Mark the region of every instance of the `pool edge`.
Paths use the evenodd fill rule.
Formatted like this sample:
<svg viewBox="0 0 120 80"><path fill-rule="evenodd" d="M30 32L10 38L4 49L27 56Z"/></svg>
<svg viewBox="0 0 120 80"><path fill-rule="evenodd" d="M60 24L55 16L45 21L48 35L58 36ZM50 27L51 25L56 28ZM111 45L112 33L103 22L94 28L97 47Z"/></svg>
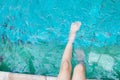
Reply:
<svg viewBox="0 0 120 80"><path fill-rule="evenodd" d="M0 80L57 80L57 77L47 76L45 76L39 75L40 76L36 75L24 74L14 73L8 72L0 71ZM86 79L89 80L97 80L95 79Z"/></svg>

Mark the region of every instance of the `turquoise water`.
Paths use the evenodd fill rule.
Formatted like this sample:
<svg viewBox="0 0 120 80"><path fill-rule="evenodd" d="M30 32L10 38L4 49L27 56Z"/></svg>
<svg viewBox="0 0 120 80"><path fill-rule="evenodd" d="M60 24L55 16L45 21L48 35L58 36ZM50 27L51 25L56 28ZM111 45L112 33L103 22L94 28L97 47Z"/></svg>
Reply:
<svg viewBox="0 0 120 80"><path fill-rule="evenodd" d="M40 0L0 0L0 70L2 71L6 71L22 73L47 75L56 76L58 76L57 75L59 71L60 61L66 44L69 31L71 23L75 21L80 21L82 22L82 26L80 31L78 32L77 37L74 44L72 65L75 66L77 63L74 50L77 49L83 49L85 53L85 58L86 74L87 78L94 78L101 79L101 78L105 80L110 79L115 80L119 80L120 76L120 35L120 0L64 0L46 0L48 1Z"/></svg>

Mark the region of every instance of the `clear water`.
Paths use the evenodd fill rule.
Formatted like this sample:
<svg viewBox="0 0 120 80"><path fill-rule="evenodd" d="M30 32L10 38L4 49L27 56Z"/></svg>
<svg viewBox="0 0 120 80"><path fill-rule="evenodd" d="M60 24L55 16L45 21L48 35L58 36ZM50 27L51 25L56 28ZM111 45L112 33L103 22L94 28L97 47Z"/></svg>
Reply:
<svg viewBox="0 0 120 80"><path fill-rule="evenodd" d="M82 26L80 31L78 32L77 37L74 44L73 55L72 65L75 66L77 63L74 50L77 49L83 49L85 53L85 58L86 74L87 78L95 78L105 80L119 80L120 78L120 22L120 0L64 0L24 0L0 0L0 70L2 71L6 71L22 73L34 74L41 75L46 75L57 76L58 72L59 72L60 62L67 40L68 35L71 23L78 20L82 22Z"/></svg>

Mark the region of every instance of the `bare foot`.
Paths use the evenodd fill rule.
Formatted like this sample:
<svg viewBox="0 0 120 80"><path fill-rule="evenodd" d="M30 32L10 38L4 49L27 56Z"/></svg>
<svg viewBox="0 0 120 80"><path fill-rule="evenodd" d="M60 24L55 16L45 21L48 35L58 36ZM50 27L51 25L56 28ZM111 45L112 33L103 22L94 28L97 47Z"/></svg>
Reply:
<svg viewBox="0 0 120 80"><path fill-rule="evenodd" d="M73 44L76 34L76 33L80 28L81 24L82 23L78 21L73 23L72 22L71 27L69 37L69 42L72 42Z"/></svg>
<svg viewBox="0 0 120 80"><path fill-rule="evenodd" d="M70 32L72 33L76 33L79 29L81 25L81 22L78 21L73 23L72 22Z"/></svg>

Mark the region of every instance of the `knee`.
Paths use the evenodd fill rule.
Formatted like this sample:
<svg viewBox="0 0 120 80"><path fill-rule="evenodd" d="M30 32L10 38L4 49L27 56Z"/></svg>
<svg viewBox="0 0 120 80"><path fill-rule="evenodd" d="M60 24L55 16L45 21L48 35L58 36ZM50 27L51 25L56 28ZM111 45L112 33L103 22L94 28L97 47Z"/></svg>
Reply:
<svg viewBox="0 0 120 80"><path fill-rule="evenodd" d="M62 70L69 71L71 71L71 63L70 65L69 61L66 60L62 62Z"/></svg>
<svg viewBox="0 0 120 80"><path fill-rule="evenodd" d="M85 71L84 66L83 64L79 64L75 66L74 71L80 72L84 72Z"/></svg>

